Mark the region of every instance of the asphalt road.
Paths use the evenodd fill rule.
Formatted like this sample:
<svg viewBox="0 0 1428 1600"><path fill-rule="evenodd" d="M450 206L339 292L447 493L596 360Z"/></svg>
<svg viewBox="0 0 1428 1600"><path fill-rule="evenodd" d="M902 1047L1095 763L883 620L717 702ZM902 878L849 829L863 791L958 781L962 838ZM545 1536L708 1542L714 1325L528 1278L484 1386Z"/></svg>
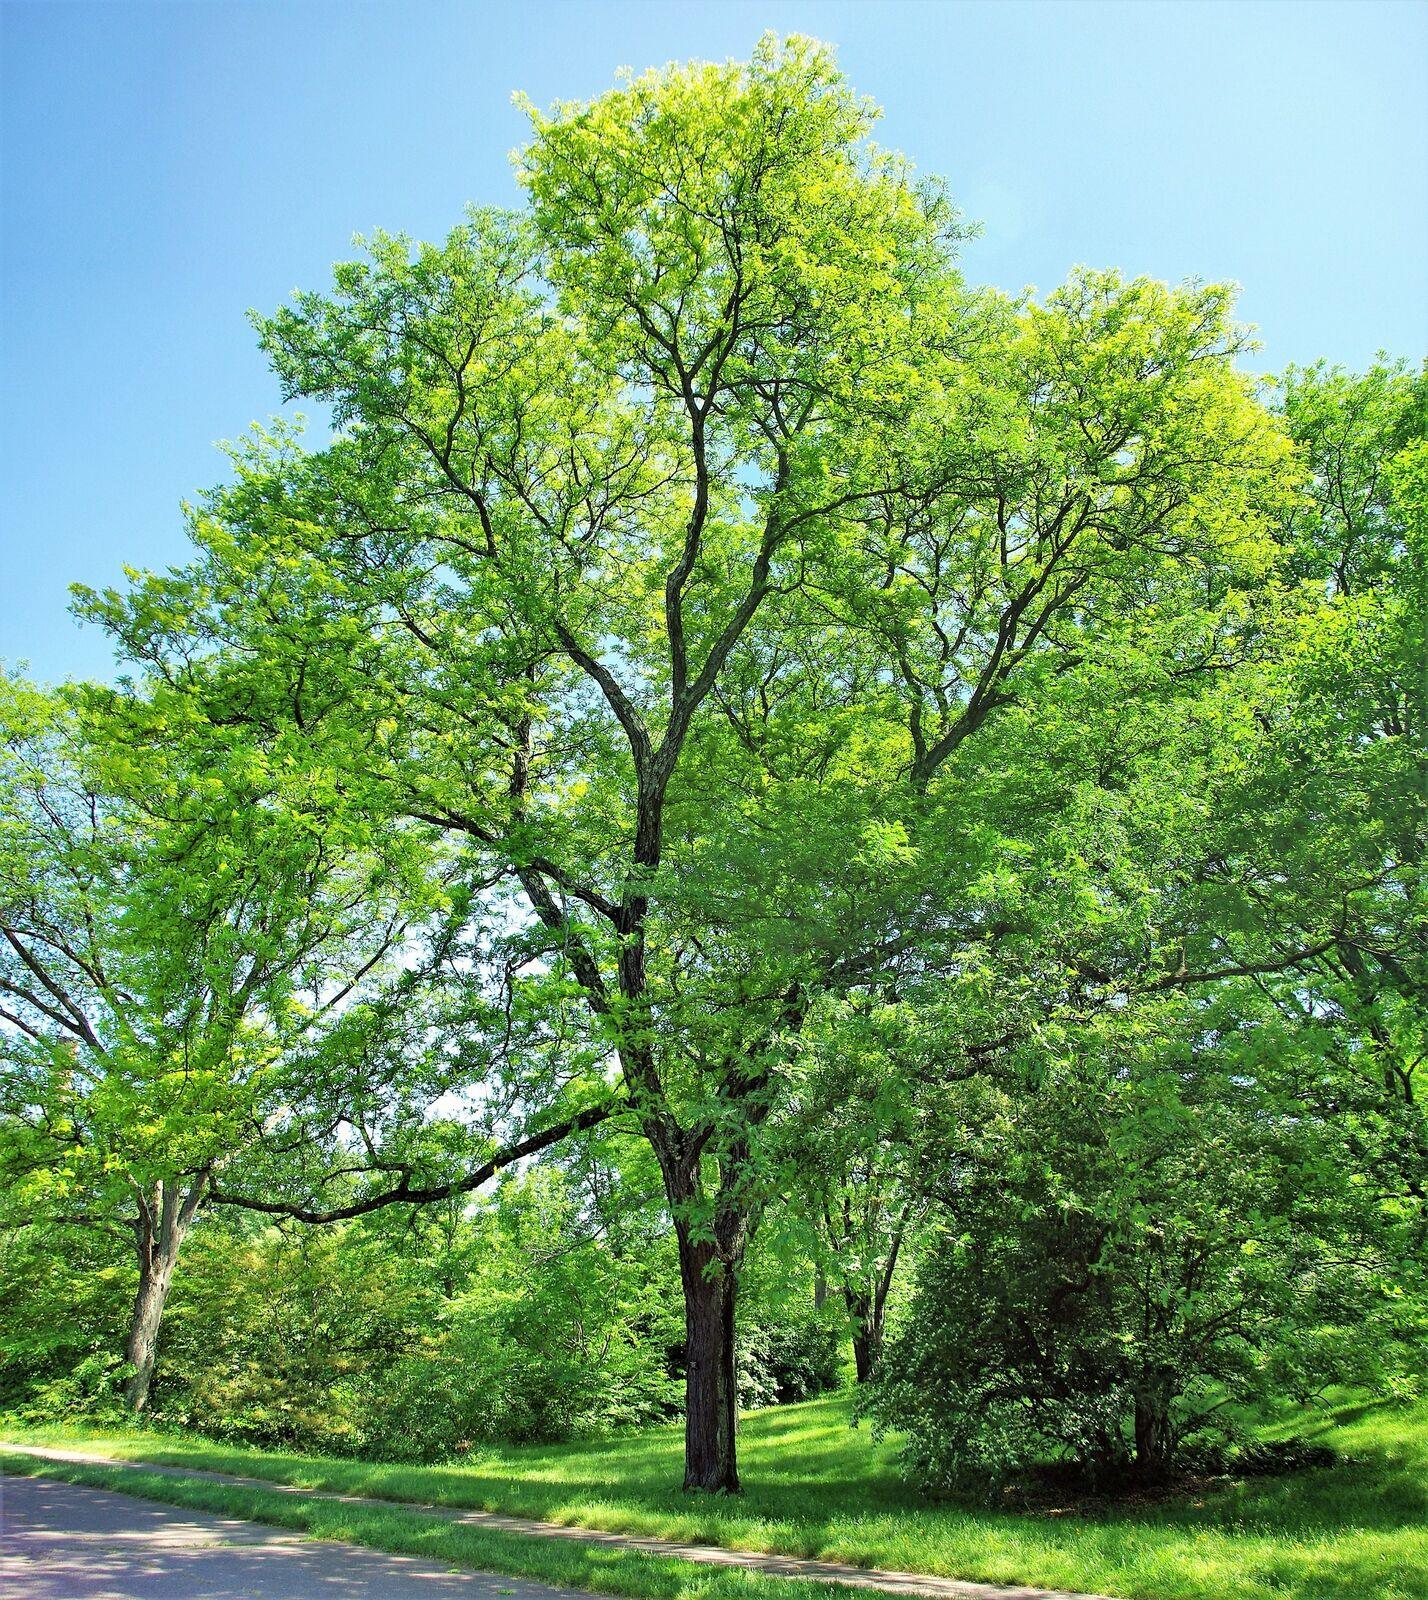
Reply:
<svg viewBox="0 0 1428 1600"><path fill-rule="evenodd" d="M308 1540L295 1533L240 1520L200 1514L113 1492L36 1478L0 1475L0 1600L455 1600L495 1600L496 1596L528 1600L578 1600L573 1593L511 1578L453 1571L424 1561L345 1545Z"/></svg>

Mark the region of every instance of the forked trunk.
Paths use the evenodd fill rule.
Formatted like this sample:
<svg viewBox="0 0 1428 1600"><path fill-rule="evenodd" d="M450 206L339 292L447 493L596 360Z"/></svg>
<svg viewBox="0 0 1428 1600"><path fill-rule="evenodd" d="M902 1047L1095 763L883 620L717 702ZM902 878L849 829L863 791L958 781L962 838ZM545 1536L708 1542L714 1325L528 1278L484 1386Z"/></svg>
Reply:
<svg viewBox="0 0 1428 1600"><path fill-rule="evenodd" d="M686 1314L686 1372L685 1489L709 1492L738 1492L739 1486L736 1459L737 1389L735 1337L736 1272L706 1245L680 1239L680 1259Z"/></svg>
<svg viewBox="0 0 1428 1600"><path fill-rule="evenodd" d="M844 1286L845 1304L851 1321L856 1380L861 1385L869 1383L875 1375L883 1347L887 1298L896 1268L908 1214L906 1210L893 1239L886 1263L869 1290Z"/></svg>
<svg viewBox="0 0 1428 1600"><path fill-rule="evenodd" d="M181 1247L208 1187L208 1173L202 1173L184 1190L176 1180L159 1180L147 1191L136 1188L138 1210L134 1225L139 1267L139 1283L125 1349L126 1361L134 1368L124 1390L127 1402L136 1415L144 1412L149 1402L156 1365L158 1338L164 1307Z"/></svg>

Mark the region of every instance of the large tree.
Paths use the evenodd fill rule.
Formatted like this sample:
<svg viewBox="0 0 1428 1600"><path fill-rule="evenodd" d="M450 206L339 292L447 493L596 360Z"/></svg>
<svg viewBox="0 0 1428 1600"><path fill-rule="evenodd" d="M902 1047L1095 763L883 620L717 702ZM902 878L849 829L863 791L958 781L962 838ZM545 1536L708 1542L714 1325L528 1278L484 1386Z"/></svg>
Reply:
<svg viewBox="0 0 1428 1600"><path fill-rule="evenodd" d="M612 1088L654 1150L678 1240L687 1335L686 1485L736 1489L734 1327L738 1269L772 1177L765 1135L788 1081L794 1041L816 1000L899 964L946 970L1012 925L986 908L1004 791L1035 795L1017 740L1043 716L1114 718L1125 681L1159 705L1243 654L1251 629L1238 592L1262 577L1284 443L1239 375L1227 294L1085 275L1040 306L968 291L955 270L956 219L939 191L867 140L875 116L815 44L766 40L749 64L674 67L541 116L519 166L530 204L520 215L480 211L439 246L388 238L258 327L287 393L331 404L339 433L315 453L290 436L257 437L195 517L196 568L91 602L131 651L219 720L261 725L313 782L384 828L424 822L463 874L464 970L533 1045L544 1100L552 1057L576 1060L594 1119L609 1114ZM292 1194L231 1196L317 1220L339 1209ZM419 1197L376 1162L361 1206Z"/></svg>

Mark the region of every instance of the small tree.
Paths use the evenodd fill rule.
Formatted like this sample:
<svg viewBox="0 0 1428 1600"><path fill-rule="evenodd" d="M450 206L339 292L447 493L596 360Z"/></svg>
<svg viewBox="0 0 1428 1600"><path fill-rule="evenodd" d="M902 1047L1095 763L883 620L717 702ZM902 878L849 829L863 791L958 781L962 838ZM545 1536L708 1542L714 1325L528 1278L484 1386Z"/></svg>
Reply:
<svg viewBox="0 0 1428 1600"><path fill-rule="evenodd" d="M863 994L822 1006L805 1031L800 1076L790 1094L790 1106L772 1135L783 1168L787 1194L812 1235L815 1260L823 1281L840 1297L851 1334L856 1380L861 1385L871 1381L882 1352L888 1301L900 1260L926 1205L912 1180L918 1162L916 1100L917 1070L930 1044L913 1007Z"/></svg>
<svg viewBox="0 0 1428 1600"><path fill-rule="evenodd" d="M285 1101L281 1066L340 1017L344 1003L394 946L401 921L399 876L386 858L346 834L337 811L319 817L292 802L258 746L240 739L180 738L158 704L133 701L120 709L98 693L50 696L14 678L0 678L0 1164L12 1208L52 1220L104 1225L127 1213L139 1279L124 1353L131 1369L126 1396L136 1412L148 1405L160 1322L181 1249L221 1170L258 1141Z"/></svg>
<svg viewBox="0 0 1428 1600"><path fill-rule="evenodd" d="M1064 1056L1023 1057L1016 1070L978 1078L943 1092L928 1171L940 1218L921 1258L906 1325L889 1347L871 1407L880 1426L906 1430L908 1461L920 1479L940 1487L990 1482L1058 1457L1100 1477L1131 1472L1146 1482L1164 1478L1182 1459L1187 1445L1232 1437L1231 1407L1279 1393L1310 1394L1332 1381L1374 1377L1392 1353L1381 1340L1393 1317L1391 1222L1372 1186L1354 1172L1352 1141L1341 1127L1303 1116L1290 1071L1265 1065L1264 1042L1241 995L1238 1021L1179 996L1155 1021L1108 1012L1063 1039ZM1274 1048L1292 1056L1294 1043L1275 1032Z"/></svg>

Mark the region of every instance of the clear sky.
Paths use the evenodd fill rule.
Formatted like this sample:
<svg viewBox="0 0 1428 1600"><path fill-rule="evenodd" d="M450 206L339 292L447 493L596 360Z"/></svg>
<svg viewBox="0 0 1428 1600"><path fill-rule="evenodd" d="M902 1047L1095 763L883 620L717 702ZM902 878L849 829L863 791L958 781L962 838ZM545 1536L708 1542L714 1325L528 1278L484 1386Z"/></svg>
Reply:
<svg viewBox="0 0 1428 1600"><path fill-rule="evenodd" d="M969 276L1009 288L1051 288L1078 262L1173 278L1233 279L1243 285L1241 314L1260 328L1263 369L1319 358L1361 366L1380 348L1416 359L1428 352L1428 5L1422 0L986 0L408 0L174 0L157 4L0 1L3 395L0 429L0 655L47 679L112 672L107 640L67 616L67 584L118 582L122 565L163 566L185 559L179 502L224 472L214 445L277 409L277 393L243 317L246 307L272 308L297 286L320 286L354 234L378 226L431 238L458 220L464 202L514 202L508 154L524 137L513 89L544 103L599 93L620 66L643 67L676 58L744 56L762 30L810 33L835 43L852 81L886 108L881 139L948 180L956 199L986 230L966 254Z"/></svg>

